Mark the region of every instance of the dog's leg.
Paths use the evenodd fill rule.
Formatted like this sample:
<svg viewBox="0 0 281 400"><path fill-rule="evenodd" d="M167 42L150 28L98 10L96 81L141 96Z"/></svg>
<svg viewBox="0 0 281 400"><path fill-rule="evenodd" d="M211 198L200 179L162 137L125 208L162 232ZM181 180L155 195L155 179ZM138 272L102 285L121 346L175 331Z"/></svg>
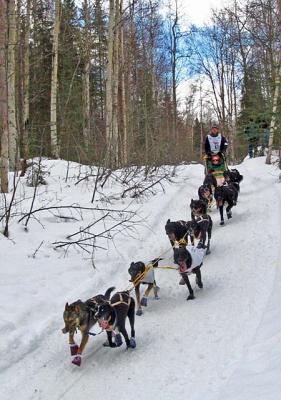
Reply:
<svg viewBox="0 0 281 400"><path fill-rule="evenodd" d="M231 200L229 200L228 205L226 208L227 217L228 219L232 218L232 214L231 209L233 206L233 201Z"/></svg>
<svg viewBox="0 0 281 400"><path fill-rule="evenodd" d="M153 287L154 295L155 299L159 299L158 292L160 289L157 285L155 280L154 279Z"/></svg>
<svg viewBox="0 0 281 400"><path fill-rule="evenodd" d="M121 321L120 320L118 327L119 332L122 333L122 334L124 338L128 349L130 346L130 340L127 332L125 326L125 319Z"/></svg>
<svg viewBox="0 0 281 400"><path fill-rule="evenodd" d="M219 205L220 218L221 220L220 225L224 225L223 209L225 207L222 205L220 207Z"/></svg>
<svg viewBox="0 0 281 400"><path fill-rule="evenodd" d="M201 289L203 288L203 285L202 280L200 267L199 266L197 267L193 270L195 272L196 276L196 282L197 286Z"/></svg>
<svg viewBox="0 0 281 400"><path fill-rule="evenodd" d="M112 337L112 331L108 331L106 332L107 334L108 341L103 344L104 347L117 347L115 343L113 342Z"/></svg>
<svg viewBox="0 0 281 400"><path fill-rule="evenodd" d="M136 346L135 335L134 323L135 321L135 304L134 299L131 299L131 301L128 312L128 318L130 323L131 331L130 346L128 347L133 348L137 347Z"/></svg>
<svg viewBox="0 0 281 400"><path fill-rule="evenodd" d="M88 341L89 337L90 336L86 333L82 332L82 339L79 348L78 347L77 355L73 358L72 363L78 366L82 365L81 364L82 358L82 353Z"/></svg>
<svg viewBox="0 0 281 400"><path fill-rule="evenodd" d="M210 243L212 232L212 226L213 224L211 219L210 219L208 228L207 232L208 234L208 238L207 247L206 254L210 254Z"/></svg>
<svg viewBox="0 0 281 400"><path fill-rule="evenodd" d="M74 333L69 333L69 340L70 350L71 356L75 356L77 354L78 350L78 345L75 343L74 338Z"/></svg>
<svg viewBox="0 0 281 400"><path fill-rule="evenodd" d="M148 284L148 285L147 289L146 289L144 294L141 300L141 305L145 307L147 306L147 299L153 287L153 284Z"/></svg>
<svg viewBox="0 0 281 400"><path fill-rule="evenodd" d="M190 294L189 295L186 300L191 300L195 298L194 295L193 290L190 283L188 276L186 273L182 273L181 275L188 288Z"/></svg>
<svg viewBox="0 0 281 400"><path fill-rule="evenodd" d="M115 309L117 317L116 325L118 332L120 332L123 336L125 340L127 347L131 346L130 345L130 341L125 326L126 318L128 315L129 307L122 304L121 304L117 306L116 307ZM133 300L132 298L131 301Z"/></svg>
<svg viewBox="0 0 281 400"><path fill-rule="evenodd" d="M137 303L137 308L136 315L141 316L142 314L141 302L140 297L140 284L139 284L135 286L135 291Z"/></svg>

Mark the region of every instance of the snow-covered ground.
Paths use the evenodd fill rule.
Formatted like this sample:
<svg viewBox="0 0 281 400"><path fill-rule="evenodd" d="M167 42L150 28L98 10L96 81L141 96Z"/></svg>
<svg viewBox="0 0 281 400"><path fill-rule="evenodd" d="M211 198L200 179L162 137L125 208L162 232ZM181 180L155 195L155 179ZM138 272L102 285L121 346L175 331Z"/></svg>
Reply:
<svg viewBox="0 0 281 400"><path fill-rule="evenodd" d="M84 353L81 368L72 364L66 335L62 335L64 305L80 298L85 300L113 285L120 291L128 287L127 270L131 261L148 261L164 253L166 258L161 265L172 265L172 253L164 228L166 220L189 219L189 200L197 197L197 189L203 179L203 168L199 165L180 166L178 170L179 175L175 184L165 184L165 193L161 192L142 203L128 199L113 202L111 208L136 210L147 222L130 235L117 236L113 243L107 243L107 250L96 251L94 270L90 257L72 249L55 251L52 243L64 238L92 221L93 213L83 213L83 220L67 222L48 213L40 214L40 222L31 219L27 231L14 219L10 227L10 239L0 236L1 261L0 300L0 399L14 399L69 400L84 399L161 400L178 400L184 397L191 400L279 400L281 391L281 329L280 306L281 302L280 235L281 185L278 181L278 172L271 166L266 166L263 157L251 160L247 159L238 168L244 176L238 205L234 208L233 217L224 227L219 227L219 216L215 209L212 213L214 224L210 255L206 257L202 268L203 290L195 289L196 300L186 302L187 288L178 285L179 277L176 271L163 269L157 270L157 283L161 289L159 302L151 299L142 317L136 317L137 349L127 351L123 346L116 349L104 348L105 334L90 338ZM47 161L51 173L47 185L38 192L36 205L55 203L91 205L91 182L74 185L77 179L71 179L78 167L71 163L70 178L65 182L65 163L61 161ZM27 210L34 189L21 186L17 191L29 198L16 207ZM113 192L118 189L113 186L105 190Z"/></svg>

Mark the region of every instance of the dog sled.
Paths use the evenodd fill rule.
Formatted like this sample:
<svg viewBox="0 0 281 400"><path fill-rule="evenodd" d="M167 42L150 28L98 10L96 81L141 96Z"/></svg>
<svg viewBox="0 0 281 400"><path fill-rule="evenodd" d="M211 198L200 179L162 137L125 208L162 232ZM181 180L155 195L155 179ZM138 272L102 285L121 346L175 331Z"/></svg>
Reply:
<svg viewBox="0 0 281 400"><path fill-rule="evenodd" d="M211 154L213 155L207 157L206 160L205 170L205 174L212 174L216 179L218 185L219 185L223 184L224 180L224 178L223 173L228 169L227 167L227 163L224 155L222 154Z"/></svg>

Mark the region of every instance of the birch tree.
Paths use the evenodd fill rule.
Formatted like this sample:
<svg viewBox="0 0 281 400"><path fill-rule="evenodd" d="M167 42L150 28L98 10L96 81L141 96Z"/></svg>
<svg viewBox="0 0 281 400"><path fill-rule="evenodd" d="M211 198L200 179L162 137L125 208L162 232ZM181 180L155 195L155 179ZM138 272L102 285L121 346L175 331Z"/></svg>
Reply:
<svg viewBox="0 0 281 400"><path fill-rule="evenodd" d="M16 73L15 62L16 36L16 19L15 0L9 0L8 3L8 109L9 131L9 154L10 168L15 171L18 158L18 138L16 118L16 108L15 77Z"/></svg>
<svg viewBox="0 0 281 400"><path fill-rule="evenodd" d="M57 100L58 78L58 51L59 39L60 23L60 19L61 7L60 0L55 0L55 18L53 30L52 60L51 90L50 115L50 123L51 145L51 153L54 158L59 158L60 154L59 142L58 140L57 117Z"/></svg>
<svg viewBox="0 0 281 400"><path fill-rule="evenodd" d="M108 53L107 57L106 78L106 103L105 107L106 129L106 162L110 167L114 167L117 161L115 158L118 151L115 147L114 141L117 133L113 131L114 127L113 118L113 101L112 97L113 95L114 61L114 37L115 17L116 5L115 0L109 0L109 13L108 36Z"/></svg>
<svg viewBox="0 0 281 400"><path fill-rule="evenodd" d="M30 54L30 48L29 44L30 36L30 20L31 4L31 0L26 0L26 11L24 25L24 49L23 60L24 64L23 65L23 139L22 137L23 145L23 158L26 159L29 157L29 95L30 73L30 64L29 60Z"/></svg>

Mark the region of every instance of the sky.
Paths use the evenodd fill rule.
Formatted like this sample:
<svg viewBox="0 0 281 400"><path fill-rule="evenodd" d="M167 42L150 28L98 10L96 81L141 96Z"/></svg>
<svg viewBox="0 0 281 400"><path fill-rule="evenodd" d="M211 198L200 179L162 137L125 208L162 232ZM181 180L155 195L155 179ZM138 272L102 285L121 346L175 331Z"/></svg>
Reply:
<svg viewBox="0 0 281 400"><path fill-rule="evenodd" d="M90 338L83 354L81 368L72 363L67 335L62 335L64 306L78 299L86 300L114 285L120 291L129 287L128 267L133 260L147 262L158 256L164 257L159 266L174 266L172 249L164 229L168 217L173 221L190 218L189 202L197 196L197 191L204 178L204 168L201 164L181 165L173 178L174 184L162 181L165 191L159 189L155 196L140 199L120 198L122 191L120 171L116 171L116 180L109 177L102 192L97 191L94 207L104 207L106 196L111 198L109 208L135 210L145 222L123 236L116 236L113 242L100 238L95 243L104 247L95 251L95 269L91 262L91 256L77 248L54 249L53 241L66 241L67 236L97 220L102 212L58 210L54 213L39 212L29 220L27 229L18 221L21 211L30 209L34 188L26 186L24 177L20 178L10 222L10 241L0 234L0 316L0 400L76 400L81 399L102 400L184 400L280 400L281 384L281 324L280 311L281 295L280 232L281 184L278 179L279 172L274 166L265 164L265 157L247 158L237 167L243 176L238 203L233 209L233 219L227 220L224 227L219 226L219 212L212 207L213 229L211 243L211 253L205 257L202 269L203 290L196 287L194 275L189 276L196 299L186 302L187 288L178 284L180 277L177 270L158 268L155 272L160 299L148 298L148 306L143 308L143 315L135 319L137 348L127 350L124 344L116 349L102 347L106 337L105 332ZM34 210L44 206L78 204L90 208L97 169L61 160L44 160L44 165L50 174L47 178L48 185L38 187ZM93 176L76 184L86 171ZM98 325L90 331L100 333ZM75 337L78 344L81 338L78 333ZM102 221L99 228L105 229Z"/></svg>
<svg viewBox="0 0 281 400"><path fill-rule="evenodd" d="M186 26L186 23L201 26L210 22L211 12L212 8L217 9L221 8L230 2L227 0L179 0L179 13L184 26ZM179 108L183 111L185 107L184 102L185 97L189 94L190 85L194 83L196 79L189 79L187 80L183 79L178 85L177 93L178 95ZM204 84L207 88L210 85L206 82Z"/></svg>
<svg viewBox="0 0 281 400"><path fill-rule="evenodd" d="M225 0L179 0L179 4L180 10L183 16L187 18L191 23L198 25L202 25L209 22L211 11L212 8L219 8L228 2Z"/></svg>

